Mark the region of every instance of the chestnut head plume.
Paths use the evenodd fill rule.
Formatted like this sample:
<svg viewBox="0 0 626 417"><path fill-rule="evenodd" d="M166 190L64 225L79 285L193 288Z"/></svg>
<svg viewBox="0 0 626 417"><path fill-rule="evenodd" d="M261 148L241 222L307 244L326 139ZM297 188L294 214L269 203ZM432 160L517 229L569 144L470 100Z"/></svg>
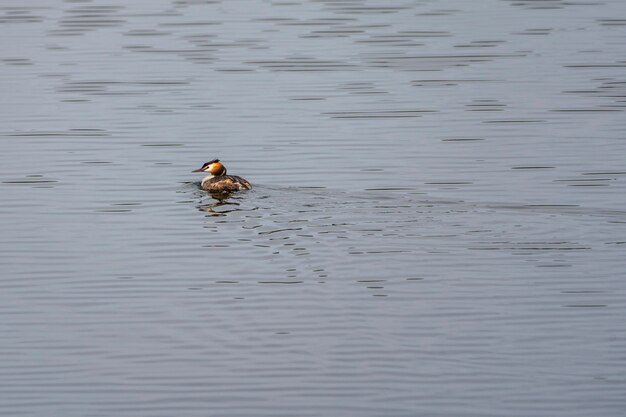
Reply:
<svg viewBox="0 0 626 417"><path fill-rule="evenodd" d="M202 167L191 172L208 172L213 175L216 176L226 175L227 170L226 170L225 166L221 163L219 159L215 159L210 161L203 164Z"/></svg>

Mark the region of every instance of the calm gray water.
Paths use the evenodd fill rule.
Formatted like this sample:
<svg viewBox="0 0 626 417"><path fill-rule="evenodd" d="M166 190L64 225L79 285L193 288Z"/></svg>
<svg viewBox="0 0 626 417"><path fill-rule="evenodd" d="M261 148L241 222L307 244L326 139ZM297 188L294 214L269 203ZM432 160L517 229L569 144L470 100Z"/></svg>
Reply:
<svg viewBox="0 0 626 417"><path fill-rule="evenodd" d="M626 3L620 0L578 1L258 0L80 1L24 0L0 5L0 330L0 414L4 416L274 416L624 416L626 406ZM256 187L220 203L199 190L194 168L219 156L232 173L248 178Z"/></svg>

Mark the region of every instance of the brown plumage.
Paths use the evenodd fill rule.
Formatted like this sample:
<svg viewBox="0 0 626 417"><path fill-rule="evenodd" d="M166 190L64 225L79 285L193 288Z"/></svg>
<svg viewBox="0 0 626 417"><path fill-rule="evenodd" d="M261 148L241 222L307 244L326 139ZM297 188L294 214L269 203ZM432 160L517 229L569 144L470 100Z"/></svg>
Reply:
<svg viewBox="0 0 626 417"><path fill-rule="evenodd" d="M252 188L251 183L241 177L232 175L227 175L227 171L225 166L217 159L207 162L200 168L193 171L194 172L207 172L211 175L206 176L202 181L201 184L202 189L211 193L230 193L243 190L248 190Z"/></svg>

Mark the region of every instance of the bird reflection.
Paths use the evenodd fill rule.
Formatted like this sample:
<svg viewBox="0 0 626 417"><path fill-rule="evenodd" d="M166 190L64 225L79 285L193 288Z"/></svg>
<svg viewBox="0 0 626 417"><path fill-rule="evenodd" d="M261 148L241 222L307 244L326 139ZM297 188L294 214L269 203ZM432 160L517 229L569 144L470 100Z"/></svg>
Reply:
<svg viewBox="0 0 626 417"><path fill-rule="evenodd" d="M206 194L210 195L213 199L210 203L202 202L197 206L199 211L204 211L209 216L224 216L234 211L241 211L239 207L241 204L231 198L234 193L220 192L215 193L203 193L206 197Z"/></svg>
<svg viewBox="0 0 626 417"><path fill-rule="evenodd" d="M238 206L241 204L228 199L232 196L232 193L219 192L215 193L208 193L215 201L208 203L202 203L197 206L199 210L208 213L207 215L212 216L224 216L228 213L239 210L237 208L229 209L228 210L228 206ZM226 209L216 210L221 207Z"/></svg>

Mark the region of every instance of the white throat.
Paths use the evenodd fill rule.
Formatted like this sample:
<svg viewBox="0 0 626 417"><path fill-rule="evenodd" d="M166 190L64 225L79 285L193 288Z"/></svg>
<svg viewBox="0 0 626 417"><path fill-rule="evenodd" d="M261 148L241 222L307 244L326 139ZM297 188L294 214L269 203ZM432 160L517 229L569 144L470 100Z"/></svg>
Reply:
<svg viewBox="0 0 626 417"><path fill-rule="evenodd" d="M214 175L212 174L210 174L203 178L203 179L201 183L201 186L204 186L205 182L210 181L213 177L214 179Z"/></svg>

